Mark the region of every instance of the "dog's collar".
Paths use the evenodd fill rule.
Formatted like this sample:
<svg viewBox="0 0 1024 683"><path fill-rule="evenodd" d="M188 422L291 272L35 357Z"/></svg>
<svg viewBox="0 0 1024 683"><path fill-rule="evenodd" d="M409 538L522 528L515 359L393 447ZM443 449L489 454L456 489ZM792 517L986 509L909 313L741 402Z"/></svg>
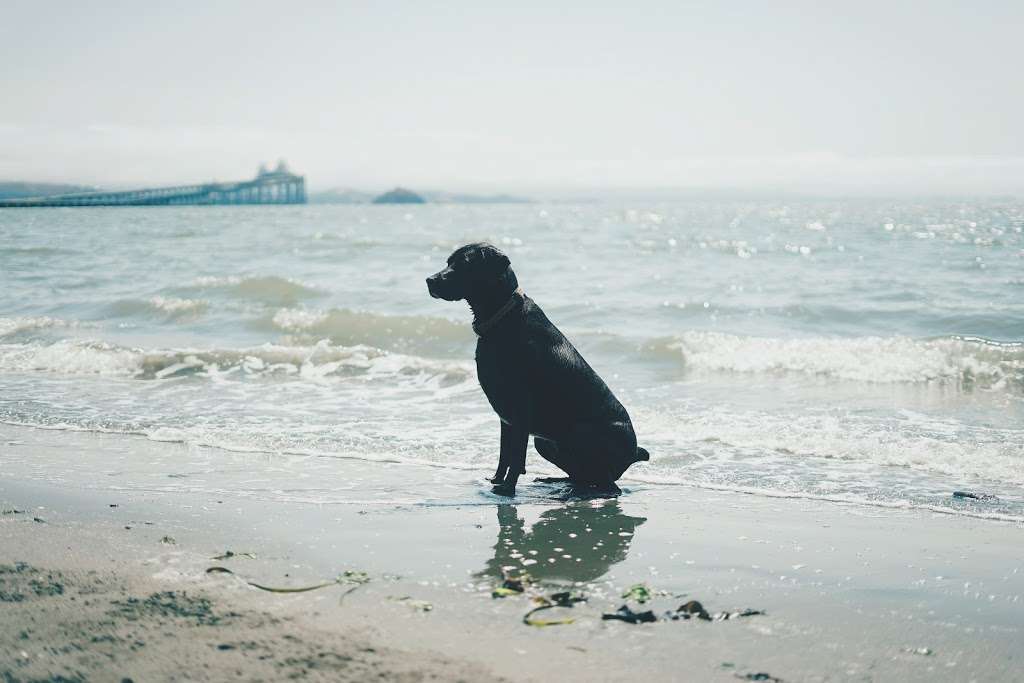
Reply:
<svg viewBox="0 0 1024 683"><path fill-rule="evenodd" d="M515 305L524 299L523 291L521 287L517 287L510 298L496 313L486 320L479 322L474 321L472 327L477 336L482 337L499 322L505 316L510 312Z"/></svg>

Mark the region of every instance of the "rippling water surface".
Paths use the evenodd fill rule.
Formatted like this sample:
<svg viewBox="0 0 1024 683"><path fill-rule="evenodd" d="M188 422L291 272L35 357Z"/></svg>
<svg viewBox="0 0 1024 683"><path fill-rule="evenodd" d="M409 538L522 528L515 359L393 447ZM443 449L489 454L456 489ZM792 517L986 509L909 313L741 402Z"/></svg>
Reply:
<svg viewBox="0 0 1024 683"><path fill-rule="evenodd" d="M282 453L297 472L314 456L426 462L449 468L488 469L496 459L498 424L476 383L468 309L429 298L423 281L459 243L486 239L508 251L523 287L576 344L626 404L653 461L630 469L628 486L700 485L786 496L812 496L1024 520L1024 204L1007 201L851 201L786 203L726 201L622 205L200 207L0 210L0 420L33 426L118 432L242 452ZM953 490L993 493L997 500L953 499ZM533 453L527 467L546 473L546 463Z"/></svg>

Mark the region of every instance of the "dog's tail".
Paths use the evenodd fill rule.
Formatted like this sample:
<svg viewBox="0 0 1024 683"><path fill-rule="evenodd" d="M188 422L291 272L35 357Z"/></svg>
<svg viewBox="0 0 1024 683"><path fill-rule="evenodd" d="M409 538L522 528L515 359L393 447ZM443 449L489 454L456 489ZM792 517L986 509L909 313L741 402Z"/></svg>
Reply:
<svg viewBox="0 0 1024 683"><path fill-rule="evenodd" d="M637 447L636 460L637 462L642 461L650 461L650 456L648 451L642 447Z"/></svg>

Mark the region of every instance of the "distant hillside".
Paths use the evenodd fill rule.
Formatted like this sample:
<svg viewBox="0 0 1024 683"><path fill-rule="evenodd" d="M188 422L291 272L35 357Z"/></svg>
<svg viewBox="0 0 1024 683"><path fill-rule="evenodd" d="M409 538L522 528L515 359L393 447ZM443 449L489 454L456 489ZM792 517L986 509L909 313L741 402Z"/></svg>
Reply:
<svg viewBox="0 0 1024 683"><path fill-rule="evenodd" d="M45 196L96 191L95 187L65 184L20 182L0 182L0 199L10 199Z"/></svg>
<svg viewBox="0 0 1024 683"><path fill-rule="evenodd" d="M534 200L506 194L491 194L481 195L440 191L423 191L416 194L427 202L442 204L474 204L497 203L530 203ZM335 188L333 189L310 193L308 199L310 203L335 204L363 204L373 202L377 194L349 188Z"/></svg>
<svg viewBox="0 0 1024 683"><path fill-rule="evenodd" d="M424 198L412 191L401 187L397 187L372 199L374 204L418 204L427 203Z"/></svg>

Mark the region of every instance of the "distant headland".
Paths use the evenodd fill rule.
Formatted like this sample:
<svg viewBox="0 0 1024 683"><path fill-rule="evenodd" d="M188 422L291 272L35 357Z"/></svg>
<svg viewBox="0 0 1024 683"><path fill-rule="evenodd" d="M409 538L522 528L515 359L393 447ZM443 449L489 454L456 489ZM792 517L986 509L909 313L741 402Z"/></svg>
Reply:
<svg viewBox="0 0 1024 683"><path fill-rule="evenodd" d="M308 202L318 204L389 204L420 203L443 204L516 204L533 203L532 199L505 194L481 194L459 193L433 190L421 191L413 191L405 188L398 187L382 194L349 188L336 188L310 193Z"/></svg>
<svg viewBox="0 0 1024 683"><path fill-rule="evenodd" d="M422 204L427 202L424 198L412 191L401 187L397 187L376 197L371 201L375 204Z"/></svg>

